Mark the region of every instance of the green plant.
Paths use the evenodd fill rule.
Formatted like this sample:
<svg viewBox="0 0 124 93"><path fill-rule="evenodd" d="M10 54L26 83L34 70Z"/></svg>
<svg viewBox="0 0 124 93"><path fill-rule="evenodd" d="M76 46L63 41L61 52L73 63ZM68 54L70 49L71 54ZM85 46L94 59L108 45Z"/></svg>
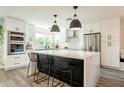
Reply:
<svg viewBox="0 0 124 93"><path fill-rule="evenodd" d="M2 54L1 50L2 52L1 48L4 40L4 35L3 34L4 32L3 27L4 26L0 25L0 61L2 58Z"/></svg>
<svg viewBox="0 0 124 93"><path fill-rule="evenodd" d="M4 32L3 27L4 26L0 25L0 47L3 43L4 38L3 34Z"/></svg>

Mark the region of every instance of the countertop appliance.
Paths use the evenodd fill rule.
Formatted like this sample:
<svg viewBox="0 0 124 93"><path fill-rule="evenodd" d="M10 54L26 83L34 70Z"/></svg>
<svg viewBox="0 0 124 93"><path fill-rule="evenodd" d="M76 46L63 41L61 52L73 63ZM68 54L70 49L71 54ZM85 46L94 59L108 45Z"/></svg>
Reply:
<svg viewBox="0 0 124 93"><path fill-rule="evenodd" d="M100 51L101 43L101 34L99 33L90 33L88 34L84 34L84 41L85 49L83 50L88 51L97 51L95 52Z"/></svg>

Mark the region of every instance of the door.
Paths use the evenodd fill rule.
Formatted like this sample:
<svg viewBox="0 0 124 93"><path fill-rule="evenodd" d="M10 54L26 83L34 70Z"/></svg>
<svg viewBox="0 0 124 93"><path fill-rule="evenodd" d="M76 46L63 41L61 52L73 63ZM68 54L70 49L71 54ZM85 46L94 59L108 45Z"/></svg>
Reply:
<svg viewBox="0 0 124 93"><path fill-rule="evenodd" d="M110 60L111 64L109 64L113 67L120 67L120 42L118 41L111 41L110 46L111 47L110 50Z"/></svg>
<svg viewBox="0 0 124 93"><path fill-rule="evenodd" d="M25 25L26 25L24 21L20 20L16 20L16 31L23 32L25 32Z"/></svg>
<svg viewBox="0 0 124 93"><path fill-rule="evenodd" d="M111 66L110 61L110 45L108 41L103 41L102 39L101 44L101 65L110 66Z"/></svg>
<svg viewBox="0 0 124 93"><path fill-rule="evenodd" d="M101 24L101 40L109 40L110 31L109 24L109 20L104 20L106 21L102 21Z"/></svg>
<svg viewBox="0 0 124 93"><path fill-rule="evenodd" d="M16 24L15 20L11 18L6 17L5 20L6 29L9 31L16 31L16 27L15 29Z"/></svg>
<svg viewBox="0 0 124 93"><path fill-rule="evenodd" d="M120 19L118 18L114 19L112 19L109 21L110 23L109 27L110 25L110 39L113 40L120 40Z"/></svg>

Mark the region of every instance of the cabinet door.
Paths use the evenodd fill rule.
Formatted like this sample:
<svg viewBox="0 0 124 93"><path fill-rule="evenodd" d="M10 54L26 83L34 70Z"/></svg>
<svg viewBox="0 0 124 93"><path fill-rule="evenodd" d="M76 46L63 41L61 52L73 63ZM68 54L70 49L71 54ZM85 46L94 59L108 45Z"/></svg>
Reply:
<svg viewBox="0 0 124 93"><path fill-rule="evenodd" d="M21 32L25 32L26 28L25 30L26 25L24 21L19 21L19 31Z"/></svg>
<svg viewBox="0 0 124 93"><path fill-rule="evenodd" d="M16 23L14 19L7 17L5 19L5 24L6 30L13 31L17 30L15 29Z"/></svg>
<svg viewBox="0 0 124 93"><path fill-rule="evenodd" d="M111 66L110 61L110 44L109 43L111 42L105 41L101 41L101 65L110 66Z"/></svg>
<svg viewBox="0 0 124 93"><path fill-rule="evenodd" d="M120 42L118 41L111 41L110 46L111 46L110 51L110 58L111 66L114 67L120 67Z"/></svg>
<svg viewBox="0 0 124 93"><path fill-rule="evenodd" d="M110 23L109 27L110 25L110 39L113 40L120 40L120 19L118 18L114 19L112 19L109 21Z"/></svg>
<svg viewBox="0 0 124 93"><path fill-rule="evenodd" d="M5 64L6 64L7 68L15 68L13 67L29 64L27 63L26 54L21 54L23 55L15 55L7 56L7 60Z"/></svg>
<svg viewBox="0 0 124 93"><path fill-rule="evenodd" d="M109 40L110 31L109 24L109 20L104 20L106 21L102 21L101 24L101 40Z"/></svg>
<svg viewBox="0 0 124 93"><path fill-rule="evenodd" d="M25 32L25 22L20 20L16 20L16 31L23 32Z"/></svg>

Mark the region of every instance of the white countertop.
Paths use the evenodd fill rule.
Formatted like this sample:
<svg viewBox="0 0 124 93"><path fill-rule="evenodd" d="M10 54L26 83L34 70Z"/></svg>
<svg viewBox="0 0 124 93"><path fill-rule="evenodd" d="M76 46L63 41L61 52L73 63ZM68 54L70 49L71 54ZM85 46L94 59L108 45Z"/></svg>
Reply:
<svg viewBox="0 0 124 93"><path fill-rule="evenodd" d="M30 51L32 52L42 54L51 55L64 57L71 58L79 59L83 59L83 60L94 55L99 54L99 52L83 51L77 50L68 50L64 49L66 50L49 50L35 51Z"/></svg>

